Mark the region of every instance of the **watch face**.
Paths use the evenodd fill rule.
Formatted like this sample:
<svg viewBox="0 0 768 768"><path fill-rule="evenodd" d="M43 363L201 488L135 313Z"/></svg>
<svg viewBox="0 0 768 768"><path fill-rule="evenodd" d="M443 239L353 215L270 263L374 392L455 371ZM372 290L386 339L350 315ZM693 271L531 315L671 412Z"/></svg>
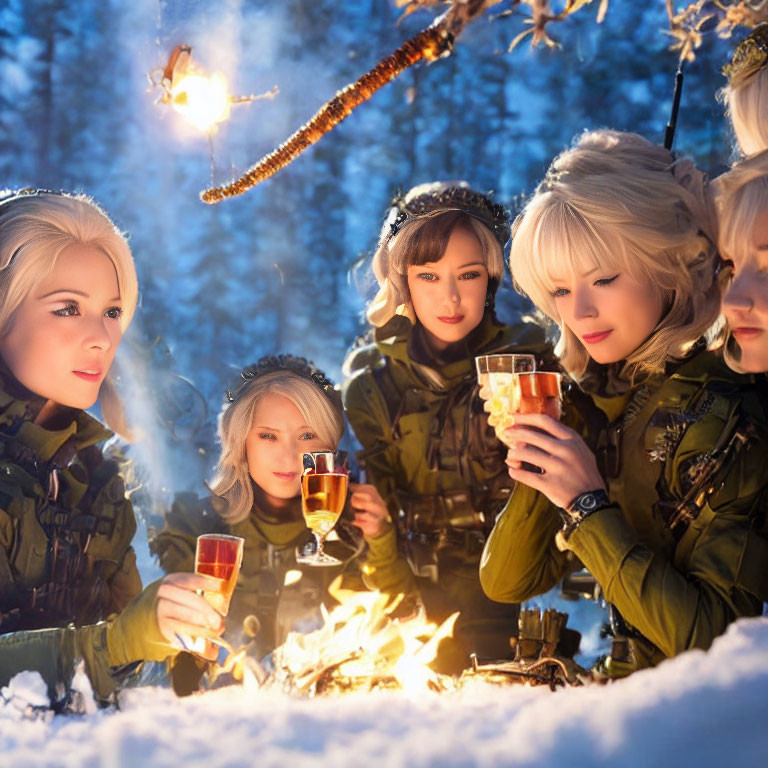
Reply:
<svg viewBox="0 0 768 768"><path fill-rule="evenodd" d="M588 493L583 495L579 502L579 506L586 511L590 511L594 509L597 505L597 501L595 495L591 493Z"/></svg>

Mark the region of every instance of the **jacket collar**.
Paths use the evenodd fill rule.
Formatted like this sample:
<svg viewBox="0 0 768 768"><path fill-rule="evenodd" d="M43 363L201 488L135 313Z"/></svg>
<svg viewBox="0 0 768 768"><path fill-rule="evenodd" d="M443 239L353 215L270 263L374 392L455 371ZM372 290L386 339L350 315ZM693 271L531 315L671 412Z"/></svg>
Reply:
<svg viewBox="0 0 768 768"><path fill-rule="evenodd" d="M67 409L61 425L55 429L48 429L33 422L46 400L27 389L15 377L0 358L0 434L12 437L31 450L43 461L49 461L66 442L71 441L75 451L100 443L112 437L113 433L105 427L96 419L80 409Z"/></svg>

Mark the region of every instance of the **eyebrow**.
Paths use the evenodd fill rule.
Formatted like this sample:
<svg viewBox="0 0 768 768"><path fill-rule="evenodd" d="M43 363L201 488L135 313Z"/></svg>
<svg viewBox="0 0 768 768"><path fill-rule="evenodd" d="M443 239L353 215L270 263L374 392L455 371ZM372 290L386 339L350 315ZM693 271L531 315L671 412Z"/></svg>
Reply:
<svg viewBox="0 0 768 768"><path fill-rule="evenodd" d="M433 268L439 262L429 262L419 265L409 265L409 268L417 269L426 267ZM487 265L483 262L478 262L476 261L457 267L457 269L465 269L472 266L480 266L484 267Z"/></svg>
<svg viewBox="0 0 768 768"><path fill-rule="evenodd" d="M268 431L279 432L284 431L278 428L263 425L258 425L254 428ZM311 430L311 427L307 426L308 425L304 425L296 429L296 431Z"/></svg>
<svg viewBox="0 0 768 768"><path fill-rule="evenodd" d="M86 298L90 298L89 294L85 292L75 289L71 289L64 288L60 289L56 289L45 294L39 297L39 299L44 299L49 297L58 293L65 293L74 294ZM108 300L111 302L117 302L121 300L120 296Z"/></svg>
<svg viewBox="0 0 768 768"><path fill-rule="evenodd" d="M764 243L762 244L758 244L755 248L759 251L768 251L768 243Z"/></svg>

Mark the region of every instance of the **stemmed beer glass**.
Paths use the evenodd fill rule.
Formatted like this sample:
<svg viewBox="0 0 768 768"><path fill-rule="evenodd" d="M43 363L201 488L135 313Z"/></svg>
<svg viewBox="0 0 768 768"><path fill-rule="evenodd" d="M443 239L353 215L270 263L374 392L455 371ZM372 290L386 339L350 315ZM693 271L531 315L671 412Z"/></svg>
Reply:
<svg viewBox="0 0 768 768"><path fill-rule="evenodd" d="M338 559L325 553L324 548L325 539L336 524L344 508L348 487L348 476L340 467L336 468L334 452L313 452L303 454L302 461L304 469L301 480L302 510L307 527L312 531L317 544L316 551L310 554L299 553L296 562L313 566L329 566L341 564Z"/></svg>

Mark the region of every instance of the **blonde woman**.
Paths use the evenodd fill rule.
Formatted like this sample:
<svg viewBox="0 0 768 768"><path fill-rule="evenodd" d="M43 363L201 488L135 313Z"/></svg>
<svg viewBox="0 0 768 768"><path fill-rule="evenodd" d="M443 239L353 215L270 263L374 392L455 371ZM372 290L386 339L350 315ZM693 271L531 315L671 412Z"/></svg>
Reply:
<svg viewBox="0 0 768 768"><path fill-rule="evenodd" d="M504 463L504 448L488 425L477 392L474 355L517 352L544 355L547 349L542 328L531 323L503 326L494 314L494 297L504 272L503 249L509 238L509 221L504 208L465 184L448 182L421 185L396 199L383 226L372 266L380 288L366 312L373 329L366 340L351 351L345 363L344 399L347 416L363 449L358 457L387 504L423 596L428 615L438 622L456 610L462 612L454 631L459 644L442 667L453 672L467 666L471 652L484 659L502 659L510 654L509 637L517 633L517 607L497 604L484 597L476 574L481 550L496 513L502 508L511 487Z"/></svg>
<svg viewBox="0 0 768 768"><path fill-rule="evenodd" d="M739 148L743 155L750 156L768 148L768 22L759 25L737 46L730 62L722 70L728 80L722 94Z"/></svg>
<svg viewBox="0 0 768 768"><path fill-rule="evenodd" d="M143 591L131 542L137 525L115 463L104 459L98 445L113 434L85 411L100 398L104 417L116 428L124 431L119 404L107 378L115 353L136 306L138 288L133 261L127 243L102 210L85 197L27 190L0 199L0 686L17 671L39 669L54 692L57 683L67 683L76 657L83 657L97 695L112 693L127 665L147 659L163 659L177 652L173 645L177 631L215 637L223 629L221 619L194 590L208 587L207 580L174 573Z"/></svg>
<svg viewBox="0 0 768 768"><path fill-rule="evenodd" d="M729 280L724 294L722 308L728 324L729 333L725 349L726 360L736 371L756 374L768 372L768 149L741 162L717 180L717 203L720 226L720 244L721 254L729 271Z"/></svg>
<svg viewBox="0 0 768 768"><path fill-rule="evenodd" d="M758 615L768 592L768 575L761 558L768 477L765 470L765 439L748 425L765 421L764 407L749 383L731 372L716 354L708 351L701 338L719 315L719 298L711 207L704 179L688 160L674 160L669 152L636 135L605 130L587 133L556 159L516 224L510 266L519 288L560 327L556 350L564 367L595 405L583 414L583 436L544 415L519 415L510 431L509 474L519 484L486 544L480 578L489 597L516 602L547 590L563 575L568 549L593 573L614 609L617 638L605 669L612 675L625 674L691 648L707 648L735 617ZM529 472L521 462L536 465L542 473Z"/></svg>
<svg viewBox="0 0 768 768"><path fill-rule="evenodd" d="M387 512L375 488L362 484L352 486L353 525L363 533L368 552L363 556L363 544L338 525L341 540L328 542L328 551L343 562L342 566L320 568L296 565L296 554L311 538L301 512L301 453L336 450L343 431L344 421L340 397L328 379L304 358L282 355L265 357L242 372L242 384L225 405L218 424L222 449L217 474L211 486L214 495L202 501L192 494L180 495L166 516L166 526L149 544L166 571L193 570L196 537L201 533L218 530L245 538L243 565L228 616L228 637L241 643L244 620L251 636L258 630L256 641L259 654L266 654L284 640L286 632L301 625L301 621L316 612L320 604L333 602L327 588L341 572L344 585L350 588L369 587L396 594L407 589L407 567L398 557L393 533L386 519Z"/></svg>

